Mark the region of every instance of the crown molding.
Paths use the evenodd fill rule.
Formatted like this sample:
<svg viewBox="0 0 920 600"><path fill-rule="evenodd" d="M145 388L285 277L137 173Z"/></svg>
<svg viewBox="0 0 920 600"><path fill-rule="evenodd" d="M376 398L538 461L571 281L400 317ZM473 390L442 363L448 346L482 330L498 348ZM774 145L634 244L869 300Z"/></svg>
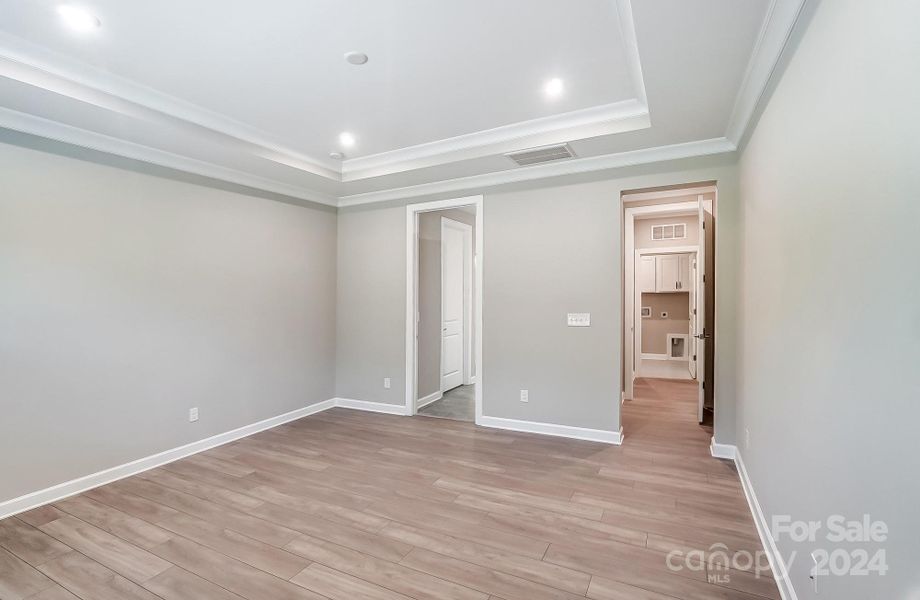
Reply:
<svg viewBox="0 0 920 600"><path fill-rule="evenodd" d="M335 197L304 189L226 167L152 148L132 142L63 124L59 122L0 107L0 127L85 148L219 180L330 206L338 206Z"/></svg>
<svg viewBox="0 0 920 600"><path fill-rule="evenodd" d="M85 103L157 124L177 125L196 128L197 134L225 144L230 140L245 150L261 158L339 182L341 177L336 165L304 155L270 140L269 134L225 116L192 104L84 63L70 59L10 34L0 32L0 75Z"/></svg>
<svg viewBox="0 0 920 600"><path fill-rule="evenodd" d="M807 0L772 0L758 36L731 114L726 131L726 137L737 146L747 131L757 108L761 102Z"/></svg>
<svg viewBox="0 0 920 600"><path fill-rule="evenodd" d="M436 194L476 190L501 185L561 176L587 173L650 163L692 157L734 152L737 145L723 137L591 157L580 158L465 177L411 186L344 196L339 198L338 207L346 207L372 203L406 199Z"/></svg>
<svg viewBox="0 0 920 600"><path fill-rule="evenodd" d="M646 128L651 124L647 107L634 99L622 101L516 123L372 155L344 160L342 167L342 181L347 182L439 165L467 159L503 154L512 151Z"/></svg>

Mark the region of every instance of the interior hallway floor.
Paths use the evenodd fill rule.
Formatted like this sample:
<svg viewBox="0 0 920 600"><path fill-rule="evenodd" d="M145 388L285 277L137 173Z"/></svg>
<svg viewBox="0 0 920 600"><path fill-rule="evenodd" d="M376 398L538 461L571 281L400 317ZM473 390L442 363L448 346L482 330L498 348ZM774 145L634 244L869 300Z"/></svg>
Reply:
<svg viewBox="0 0 920 600"><path fill-rule="evenodd" d="M644 382L624 408L625 444L620 446L491 429L444 419L416 419L337 408L295 421L0 522L0 599L231 599L528 600L592 598L598 600L750 600L779 597L773 580L731 570L712 584L706 569L668 569L665 556L673 550L704 550L719 542L734 550L756 551L761 548L733 464L708 457L706 434L692 420L692 404L681 384Z"/></svg>
<svg viewBox="0 0 920 600"><path fill-rule="evenodd" d="M442 398L425 406L418 410L417 414L424 416L436 417L471 422L475 422L475 412L474 385L461 385L444 393Z"/></svg>

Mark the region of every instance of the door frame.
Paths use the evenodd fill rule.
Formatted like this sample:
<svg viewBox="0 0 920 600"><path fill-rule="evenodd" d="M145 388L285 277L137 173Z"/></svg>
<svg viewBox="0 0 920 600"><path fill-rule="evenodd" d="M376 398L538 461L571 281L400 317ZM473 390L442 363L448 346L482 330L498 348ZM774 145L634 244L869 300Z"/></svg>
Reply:
<svg viewBox="0 0 920 600"><path fill-rule="evenodd" d="M472 343L473 317L473 275L474 271L473 226L447 217L442 216L440 220L441 240L441 265L440 276L442 325L444 310L444 253L443 249L445 228L455 228L463 233L463 295L462 304L463 320L461 336L462 341L461 372L462 385L469 385L473 383L472 379L473 353ZM439 390L443 395L444 389L443 379L444 367L443 344L440 356L440 379Z"/></svg>
<svg viewBox="0 0 920 600"><path fill-rule="evenodd" d="M405 341L406 369L405 373L406 391L404 414L411 416L417 413L416 407L418 358L417 338L418 330L418 218L420 213L455 208L474 206L476 210L472 265L474 288L472 307L474 315L472 322L473 354L475 369L474 387L475 419L476 425L482 422L482 390L484 375L482 356L482 344L483 252L483 195L475 195L451 199L410 204L406 205L406 312Z"/></svg>
<svg viewBox="0 0 920 600"><path fill-rule="evenodd" d="M633 319L635 330L633 341L633 354L637 359L633 369L633 380L638 372L638 361L645 359L655 359L641 352L642 328L641 305L641 291L636 288L634 278L632 287L634 312ZM699 246L693 245L638 249L634 250L633 273L638 272L638 265L641 257L650 255L654 256L666 254L684 254L697 255ZM671 214L663 216L687 216L685 215Z"/></svg>
<svg viewBox="0 0 920 600"><path fill-rule="evenodd" d="M641 317L637 317L640 307L640 299L636 291L635 281L637 248L635 242L635 219L677 216L697 215L697 202L682 202L631 207L628 202L646 198L642 194L623 196L624 210L624 275L623 348L624 352L623 369L623 387L622 400L632 400L639 356L635 352L637 339L641 340ZM689 196L709 192L709 187L704 190L681 190L680 196ZM661 248L652 253L667 253L668 248Z"/></svg>

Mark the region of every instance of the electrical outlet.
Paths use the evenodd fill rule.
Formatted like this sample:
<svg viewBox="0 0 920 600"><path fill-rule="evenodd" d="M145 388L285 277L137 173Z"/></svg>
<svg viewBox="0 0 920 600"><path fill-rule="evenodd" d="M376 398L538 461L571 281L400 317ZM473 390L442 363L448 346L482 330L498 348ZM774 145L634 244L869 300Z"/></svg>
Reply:
<svg viewBox="0 0 920 600"><path fill-rule="evenodd" d="M750 433L749 428L745 427L745 450L749 449L750 445Z"/></svg>
<svg viewBox="0 0 920 600"><path fill-rule="evenodd" d="M525 403L529 402L529 390L523 389L521 390L520 391L520 401Z"/></svg>
<svg viewBox="0 0 920 600"><path fill-rule="evenodd" d="M198 421L199 417L199 412L197 407L194 407L189 409L189 422L194 422Z"/></svg>
<svg viewBox="0 0 920 600"><path fill-rule="evenodd" d="M383 384L385 389L390 389L391 387L391 378L387 377L388 378L384 378L384 380Z"/></svg>

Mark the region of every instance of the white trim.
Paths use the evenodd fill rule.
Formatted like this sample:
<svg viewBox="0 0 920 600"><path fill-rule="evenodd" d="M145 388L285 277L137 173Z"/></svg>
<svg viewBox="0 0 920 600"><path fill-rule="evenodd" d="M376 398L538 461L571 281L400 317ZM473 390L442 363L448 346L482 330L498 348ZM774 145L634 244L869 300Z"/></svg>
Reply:
<svg viewBox="0 0 920 600"><path fill-rule="evenodd" d="M4 76L54 93L75 101L163 126L181 126L205 138L238 142L248 145L253 155L334 181L340 181L340 173L328 159L318 160L285 147L270 139L270 135L249 125L81 62L75 61L0 31L0 71Z"/></svg>
<svg viewBox="0 0 920 600"><path fill-rule="evenodd" d="M772 0L757 39L731 113L726 131L726 138L738 145L745 134L769 84L807 0Z"/></svg>
<svg viewBox="0 0 920 600"><path fill-rule="evenodd" d="M483 416L477 421L477 425L507 430L578 439L620 445L623 439L622 428L618 431L599 430L547 423L511 419L487 416Z"/></svg>
<svg viewBox="0 0 920 600"><path fill-rule="evenodd" d="M475 421L478 425L482 415L482 388L483 384L482 337L483 324L482 315L483 283L483 241L484 237L483 222L483 195L465 197L406 205L406 311L405 316L406 396L402 414L413 415L417 412L415 398L417 383L417 366L418 362L417 339L418 315L418 213L468 206L476 206L474 241L474 326L474 362L477 375L474 383Z"/></svg>
<svg viewBox="0 0 920 600"><path fill-rule="evenodd" d="M770 530L770 526L766 516L756 496L753 484L749 476L741 455L736 446L715 443L714 438L712 445L721 447L720 452L733 455L733 459L736 466L745 496L749 506L760 540L768 559L771 568L782 600L798 600L797 594L792 583L784 562Z"/></svg>
<svg viewBox="0 0 920 600"><path fill-rule="evenodd" d="M468 190L567 175L580 174L677 159L735 152L736 145L723 137L644 149L548 163L528 167L510 168L506 170L409 186L343 196L339 198L339 207L345 207L385 201L400 200L442 193L461 193Z"/></svg>
<svg viewBox="0 0 920 600"><path fill-rule="evenodd" d="M34 492L0 503L0 519L4 518L81 493L88 490L146 471L259 432L292 421L332 408L336 403L334 399L330 399L226 432L104 470Z"/></svg>
<svg viewBox="0 0 920 600"><path fill-rule="evenodd" d="M695 245L691 246L672 246L656 248L644 248L636 249L636 255L643 255L677 254L698 253L699 247Z"/></svg>
<svg viewBox="0 0 920 600"><path fill-rule="evenodd" d="M654 200L670 198L698 196L700 194L706 194L715 193L717 189L715 185L705 185L707 186L693 187L691 186L658 191L629 193L625 192L620 196L625 204L648 200ZM651 208L649 207L634 207L637 208ZM667 206L665 205L652 205L655 206Z"/></svg>
<svg viewBox="0 0 920 600"><path fill-rule="evenodd" d="M439 390L419 399L416 405L416 410L420 409L443 398L443 391Z"/></svg>
<svg viewBox="0 0 920 600"><path fill-rule="evenodd" d="M667 361L671 359L667 354L655 353L644 353L644 352L640 354L640 360L652 360Z"/></svg>
<svg viewBox="0 0 920 600"><path fill-rule="evenodd" d="M636 97L640 103L647 106L647 97L637 40L631 4L630 0L616 0L616 5L621 37L623 41L627 65Z"/></svg>
<svg viewBox="0 0 920 600"><path fill-rule="evenodd" d="M337 206L337 199L333 196L311 191L305 188L281 183L267 178L146 146L2 107L0 107L0 127L135 160L211 178L331 206Z"/></svg>
<svg viewBox="0 0 920 600"><path fill-rule="evenodd" d="M345 160L342 164L342 181L349 182L486 156L498 155L585 138L628 132L650 127L651 123L648 109L644 103L631 99L520 122L416 145Z"/></svg>
<svg viewBox="0 0 920 600"><path fill-rule="evenodd" d="M401 404L394 404L379 402L342 398L333 398L336 407L350 409L379 413L397 415L406 415L406 408Z"/></svg>
<svg viewBox="0 0 920 600"><path fill-rule="evenodd" d="M720 444L716 442L714 436L711 437L710 452L714 458L734 460L736 456L737 450L736 446L729 444Z"/></svg>

